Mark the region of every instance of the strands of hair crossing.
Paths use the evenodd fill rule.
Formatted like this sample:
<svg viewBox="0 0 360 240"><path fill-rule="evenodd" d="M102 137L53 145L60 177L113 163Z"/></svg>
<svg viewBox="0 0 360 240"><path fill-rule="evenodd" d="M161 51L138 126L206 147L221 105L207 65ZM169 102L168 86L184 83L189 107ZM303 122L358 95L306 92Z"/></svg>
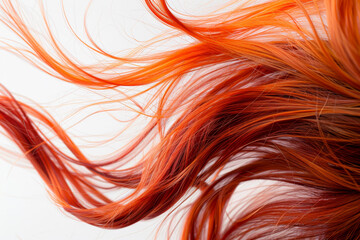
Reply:
<svg viewBox="0 0 360 240"><path fill-rule="evenodd" d="M0 101L0 124L17 144L45 182L54 199L62 208L82 221L102 228L123 228L144 219L154 218L166 212L192 190L199 192L184 215L181 239L359 239L360 233L360 35L360 0L275 0L249 5L244 4L225 12L198 19L185 18L173 13L165 0L145 0L147 7L162 22L184 35L191 37L194 41L183 47L147 56L119 57L104 51L90 38L92 50L114 62L105 67L81 65L68 56L48 29L49 41L52 51L42 46L11 0L1 0L1 21L19 35L29 48L25 51L17 50L43 70L62 80L95 89L115 89L145 87L138 95L154 90L150 103L156 103L156 112L146 115L151 119L140 135L126 148L110 160L94 163L87 158L66 133L51 117L17 100L4 88ZM252 197L243 198L246 204L230 209L230 203L238 188L252 180L266 180L273 183ZM53 144L33 121L34 117L50 128L72 153L66 154ZM157 138L159 140L140 162L129 168L119 167ZM115 201L106 196L105 189L132 189L131 193ZM151 104L139 105L132 96L125 97L139 107L139 114L145 114ZM126 68L125 63L141 63L138 67Z"/></svg>

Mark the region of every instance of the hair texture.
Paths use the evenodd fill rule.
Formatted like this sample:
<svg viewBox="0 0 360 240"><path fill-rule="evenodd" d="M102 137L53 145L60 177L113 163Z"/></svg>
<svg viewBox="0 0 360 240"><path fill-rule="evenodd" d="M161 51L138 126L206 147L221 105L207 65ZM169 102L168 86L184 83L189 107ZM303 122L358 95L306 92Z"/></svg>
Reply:
<svg viewBox="0 0 360 240"><path fill-rule="evenodd" d="M49 115L17 100L4 88L0 101L0 123L2 127L23 152L47 185L56 203L73 216L91 225L110 229L126 227L142 220L154 218L180 206L187 196L192 201L183 213L182 239L360 239L360 28L360 0L274 0L256 3L235 4L223 11L197 18L175 13L165 0L145 0L146 6L157 19L174 30L173 34L162 38L186 36L192 39L188 44L166 51L145 55L135 54L123 57L104 51L89 35L90 44L83 42L92 51L107 59L106 63L92 65L80 64L63 49L48 27L48 43L46 48L22 16L20 10L9 0L1 0L1 20L28 45L25 49L11 48L7 49L26 58L42 70L64 81L94 89L115 89L124 94L124 98L117 101L132 101L134 111L140 116L146 116L149 121L141 133L113 157L98 161L88 159L60 125ZM240 187L255 180L265 180L254 195L245 196L239 192ZM55 145L36 122L40 122L49 128L66 147L66 151ZM131 189L122 199L112 200L105 194L109 190ZM151 99L144 104L136 101L136 97L151 93ZM129 167L124 166L142 152L146 152L140 160ZM127 88L140 90L135 94L127 94ZM49 26L43 9L44 23Z"/></svg>

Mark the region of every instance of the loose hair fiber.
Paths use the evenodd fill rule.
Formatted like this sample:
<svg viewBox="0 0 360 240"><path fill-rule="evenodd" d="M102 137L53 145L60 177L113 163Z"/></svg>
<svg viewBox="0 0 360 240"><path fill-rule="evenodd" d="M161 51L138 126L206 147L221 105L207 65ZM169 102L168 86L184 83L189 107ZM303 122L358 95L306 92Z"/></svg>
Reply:
<svg viewBox="0 0 360 240"><path fill-rule="evenodd" d="M97 64L82 64L64 49L50 28L44 5L40 4L43 20L46 27L47 43L43 42L12 0L1 0L0 5L0 21L17 35L26 46L17 47L8 42L6 49L26 59L43 71L61 80L96 91L115 90L123 97L115 101L128 104L138 118L143 117L148 119L140 134L110 158L91 160L73 140L60 124L44 111L18 100L3 86L0 98L0 125L16 144L44 181L55 203L79 220L98 227L110 229L124 228L143 220L155 218L165 213L173 217L180 208L182 234L176 236L169 231L168 238L217 240L222 239L360 239L360 4L359 0L283 0L231 2L220 11L205 16L193 17L174 11L165 0L143 0L147 8L158 20L172 29L169 34L163 35L125 56L114 54L100 47L87 31L87 42L76 35L89 50L105 59ZM190 39L187 44L153 53L141 53L147 49L161 45L162 40L175 38L180 36ZM120 199L111 199L107 194L108 190L119 191L125 189L131 190ZM260 183L253 193L240 189L254 182ZM45 127L62 143L64 149L55 144ZM148 96L147 101L138 101L141 96Z"/></svg>

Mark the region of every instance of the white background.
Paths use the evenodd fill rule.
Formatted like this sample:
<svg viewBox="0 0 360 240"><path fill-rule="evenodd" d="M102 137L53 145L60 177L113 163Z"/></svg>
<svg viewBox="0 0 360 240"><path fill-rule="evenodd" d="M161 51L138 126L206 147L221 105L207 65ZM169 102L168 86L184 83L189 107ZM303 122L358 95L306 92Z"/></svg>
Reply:
<svg viewBox="0 0 360 240"><path fill-rule="evenodd" d="M90 226L77 220L61 211L51 200L46 191L42 181L31 167L25 168L14 164L26 165L26 160L19 156L11 156L0 150L0 239L16 239L33 240L50 239L54 240L61 239L153 239L156 228L162 221L161 217L153 220L141 222L125 229L115 230L106 230ZM44 107L73 136L79 136L77 142L87 144L79 139L94 136L101 136L96 140L103 140L112 133L121 129L121 125L106 114L93 116L72 127L71 126L86 115L86 111L80 112L72 118L66 118L78 110L79 106L84 106L88 102L103 98L98 93L78 87L49 76L22 59L4 51L0 51L0 81L16 98L32 105L36 103ZM120 51L135 47L141 44L135 40L146 40L166 30L166 27L157 22L153 16L147 12L144 4L139 0L99 0L94 2L89 13L89 25L94 38L109 50ZM60 1L52 0L46 1L48 16L51 21L55 34L63 45L72 51L73 55L80 58L89 57L91 63L91 54L81 50L80 44L65 30L66 26L59 5ZM171 4L178 10L189 14L205 14L226 1L172 0ZM76 29L81 32L84 10L88 1L77 1L65 0L64 4L69 19ZM39 9L36 1L21 0L22 5L32 27L40 26ZM117 143L83 149L89 156L98 159L122 146ZM19 152L14 144L5 137L1 137L1 147ZM19 40L0 24L0 38L9 38L13 40Z"/></svg>

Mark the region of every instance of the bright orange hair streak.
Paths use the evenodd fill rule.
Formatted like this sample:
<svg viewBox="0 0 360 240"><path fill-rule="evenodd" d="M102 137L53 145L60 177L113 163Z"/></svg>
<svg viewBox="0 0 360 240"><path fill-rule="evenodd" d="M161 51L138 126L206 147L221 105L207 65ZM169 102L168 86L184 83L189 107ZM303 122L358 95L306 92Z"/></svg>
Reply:
<svg viewBox="0 0 360 240"><path fill-rule="evenodd" d="M85 66L77 63L66 54L48 28L49 42L53 48L52 53L43 47L10 0L2 0L2 22L18 34L27 45L32 56L20 51L41 69L62 80L96 89L117 89L121 91L123 86L145 86L146 90L124 99L135 101L136 96L154 90L150 103L142 105L135 103L141 113L152 119L131 145L111 160L98 163L91 162L52 118L16 100L5 89L0 101L0 123L25 154L50 189L56 202L68 212L84 222L104 228L122 228L142 220L156 217L168 211L193 189L198 192L186 214L181 239L360 239L360 153L360 0L274 0L252 5L242 5L226 12L199 19L182 18L172 12L165 0L145 0L147 7L160 21L195 40L184 47L147 56L118 57L103 50L90 38L90 48L115 63L98 70L100 66ZM240 186L254 180L267 180L273 184L252 197L244 198L245 204L234 207L231 201ZM71 152L71 156L55 146L30 118L37 118L50 128ZM127 162L154 140L160 139L138 164L125 169L117 166ZM127 189L134 190L122 199L114 201L105 196L104 189ZM137 68L126 68L125 63L140 63ZM152 104L156 104L156 111L152 114L147 113Z"/></svg>

